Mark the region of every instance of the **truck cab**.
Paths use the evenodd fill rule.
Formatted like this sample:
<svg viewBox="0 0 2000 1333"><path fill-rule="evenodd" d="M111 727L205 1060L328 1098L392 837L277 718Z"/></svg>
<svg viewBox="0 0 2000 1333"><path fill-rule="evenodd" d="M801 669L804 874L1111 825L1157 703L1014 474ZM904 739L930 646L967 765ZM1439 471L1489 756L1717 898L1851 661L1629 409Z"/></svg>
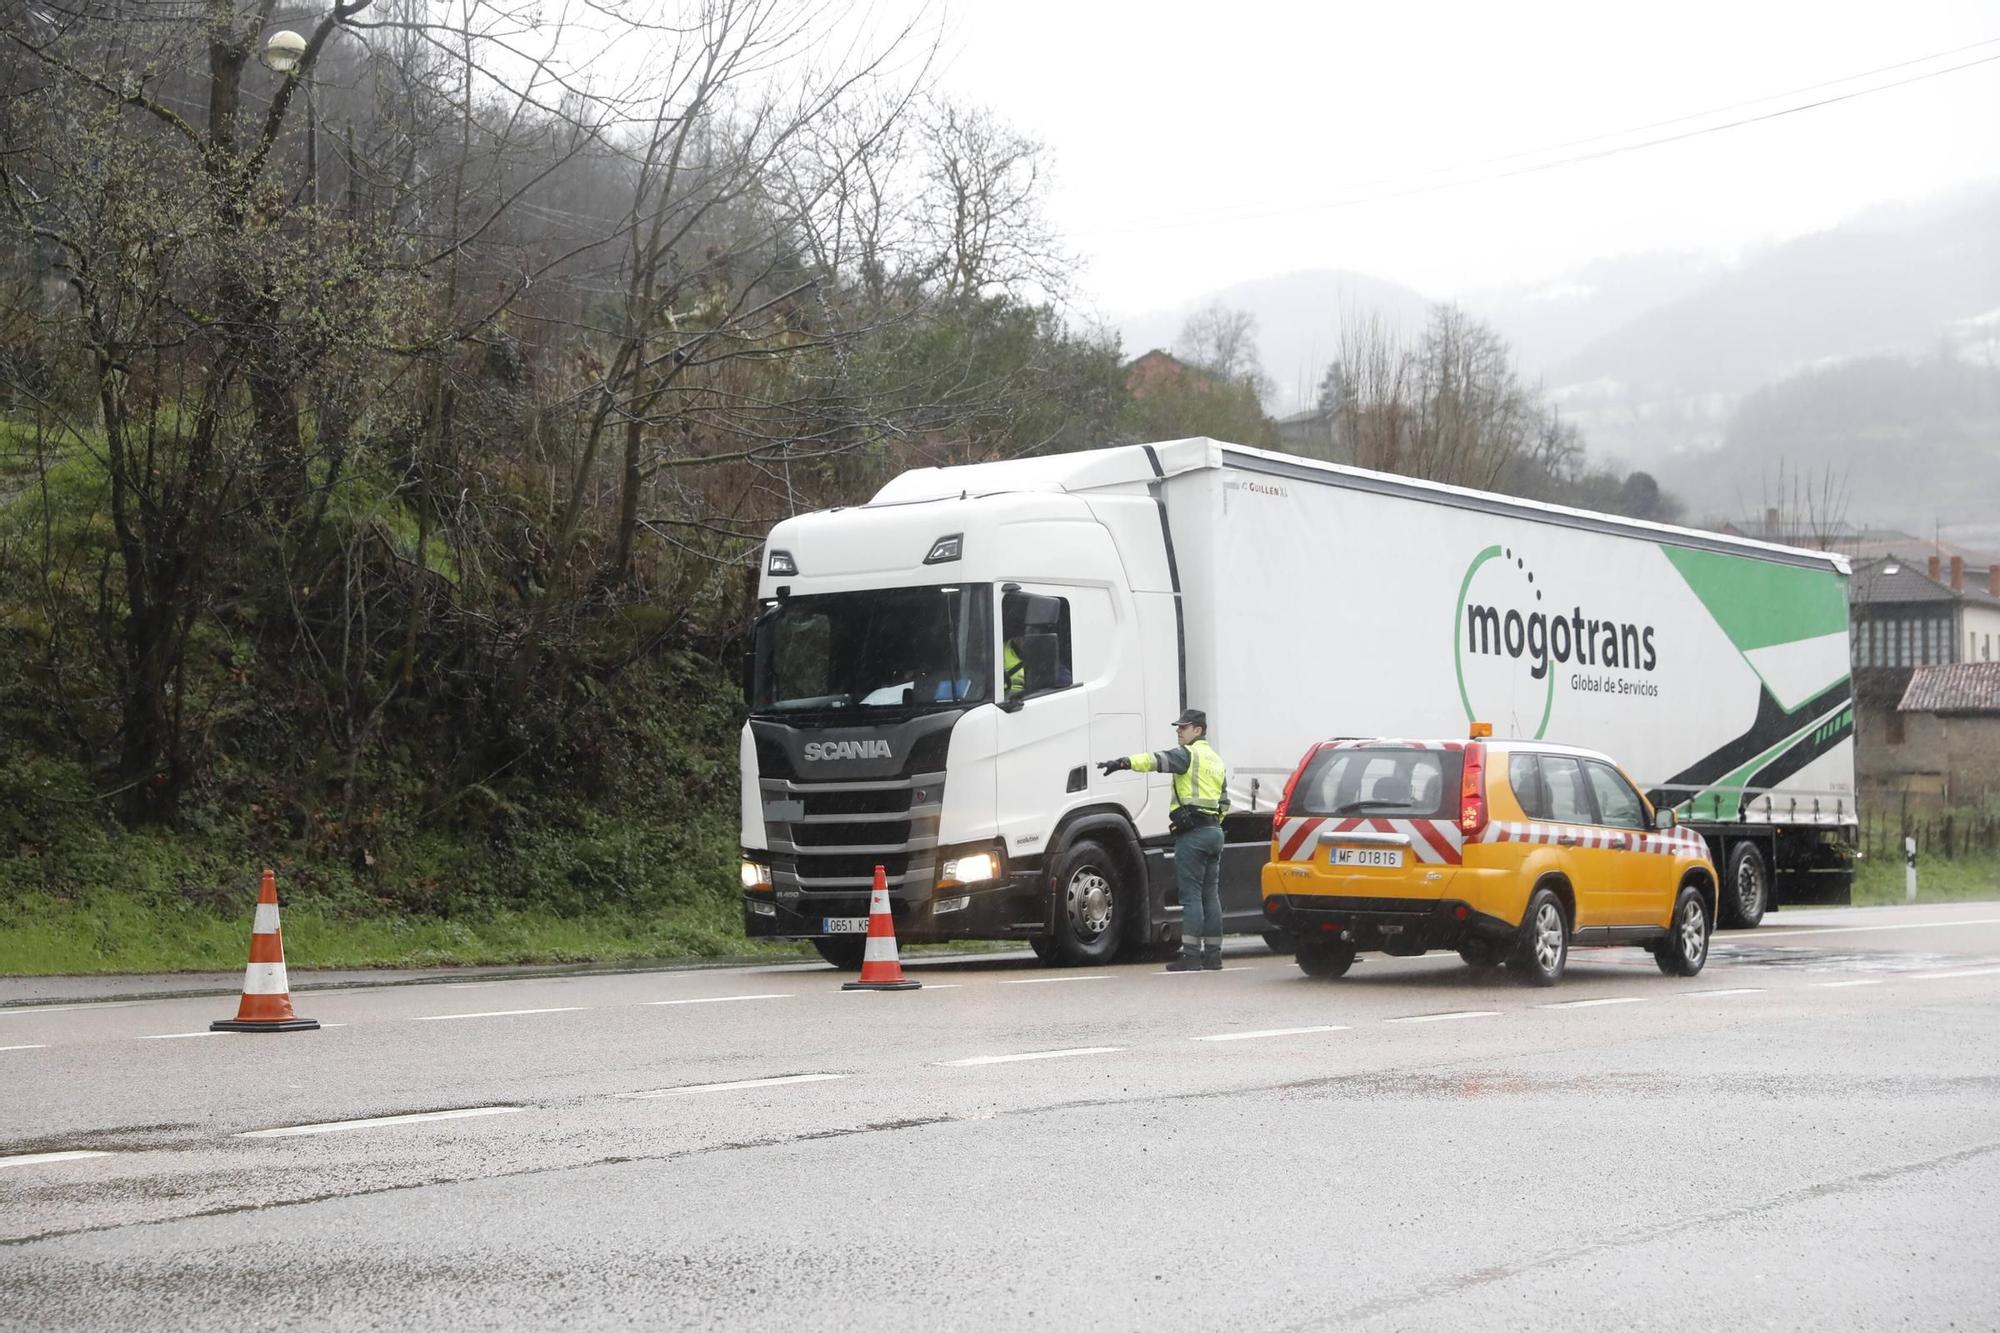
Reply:
<svg viewBox="0 0 2000 1333"><path fill-rule="evenodd" d="M810 938L835 965L858 966L873 869L884 868L899 937L909 943L959 938L1024 938L1047 956L1085 963L1111 957L1121 944L1168 934L1140 843L1147 832L1164 835L1166 785L1098 774L1092 760L1141 750L1162 739L1147 718L1173 718L1179 706L1177 598L1158 507L1141 476L1079 496L1053 478L1041 484L1012 463L1003 489L981 491L975 469L953 469L949 487L926 486L926 472L905 475L868 506L803 515L776 525L764 551L748 678L750 714L741 738L744 913L750 935ZM1132 473L1131 450L1108 450L1107 461Z"/></svg>

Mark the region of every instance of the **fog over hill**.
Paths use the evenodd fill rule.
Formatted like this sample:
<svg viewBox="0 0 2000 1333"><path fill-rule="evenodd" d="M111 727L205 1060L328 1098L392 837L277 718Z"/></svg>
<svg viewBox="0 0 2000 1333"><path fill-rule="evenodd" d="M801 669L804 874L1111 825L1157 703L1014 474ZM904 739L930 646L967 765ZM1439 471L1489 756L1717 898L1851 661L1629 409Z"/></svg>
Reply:
<svg viewBox="0 0 2000 1333"><path fill-rule="evenodd" d="M1911 206L1879 209L1832 228L1727 260L1693 253L1600 258L1547 282L1461 294L1458 302L1510 340L1526 378L1540 381L1600 460L1653 470L1699 514L1738 517L1774 502L1779 462L1793 474L1830 465L1849 479L1849 517L1929 533L1935 528L2000 530L2000 408L1990 386L2000 374L2000 185ZM1395 328L1419 328L1426 298L1406 287L1326 269L1240 284L1207 298L1256 315L1265 365L1278 389L1268 408L1279 414L1309 403L1344 322L1377 309ZM1172 343L1185 309L1123 322L1128 351Z"/></svg>

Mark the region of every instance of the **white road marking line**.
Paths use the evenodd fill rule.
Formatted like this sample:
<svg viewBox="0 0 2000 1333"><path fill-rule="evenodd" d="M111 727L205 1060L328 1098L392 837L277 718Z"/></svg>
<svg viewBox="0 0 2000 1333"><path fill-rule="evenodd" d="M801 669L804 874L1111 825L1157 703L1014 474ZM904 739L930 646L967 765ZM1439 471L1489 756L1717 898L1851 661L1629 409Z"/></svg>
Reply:
<svg viewBox="0 0 2000 1333"><path fill-rule="evenodd" d="M1536 1008L1553 1010L1574 1009L1643 1002L1650 997L1636 996L1623 996L1621 997L1606 997L1540 1004Z"/></svg>
<svg viewBox="0 0 2000 1333"><path fill-rule="evenodd" d="M35 1049L45 1049L47 1044L23 1044L0 1047L0 1051L5 1051Z"/></svg>
<svg viewBox="0 0 2000 1333"><path fill-rule="evenodd" d="M1248 965L1233 965L1215 969L1202 968L1201 972L1214 971L1224 971L1222 972L1249 970L1256 970ZM1149 975L1165 977L1170 976L1179 976L1196 975L1200 973L1194 971L1170 973L1163 970Z"/></svg>
<svg viewBox="0 0 2000 1333"><path fill-rule="evenodd" d="M1763 988L1730 988L1683 993L1685 998L1712 998L1764 993Z"/></svg>
<svg viewBox="0 0 2000 1333"><path fill-rule="evenodd" d="M642 1002L650 1006L659 1006L726 1003L730 1002L795 998L790 994L782 994L773 993L687 998Z"/></svg>
<svg viewBox="0 0 2000 1333"><path fill-rule="evenodd" d="M96 1158L112 1155L108 1152L75 1150L11 1156L0 1156L0 1168Z"/></svg>
<svg viewBox="0 0 2000 1333"><path fill-rule="evenodd" d="M1917 974L1912 974L1914 979L1948 979L1981 977L2000 974L2000 967L1986 967L1966 970L1932 972Z"/></svg>
<svg viewBox="0 0 2000 1333"><path fill-rule="evenodd" d="M1191 1040L1209 1042L1221 1042L1269 1038L1350 1030L1344 1025L1318 1025L1313 1026L1225 1033L1195 1037Z"/></svg>
<svg viewBox="0 0 2000 1333"><path fill-rule="evenodd" d="M1392 1018L1383 1021L1394 1023L1421 1023L1447 1021L1494 1016L1498 1016L1501 1011L1453 1011L1449 1012Z"/></svg>
<svg viewBox="0 0 2000 1333"><path fill-rule="evenodd" d="M962 988L962 983L935 983L924 980L921 989L926 990L937 990ZM837 994L873 994L902 993L871 990L855 990L851 991L843 989Z"/></svg>
<svg viewBox="0 0 2000 1333"><path fill-rule="evenodd" d="M1759 929L1752 936L1745 939L1746 944L1771 938L1808 936L1844 933L1864 933L1878 931L1923 929L1943 929L1979 925L2000 925L2000 918L1979 918L1973 919L1910 923L1896 923L1860 926L1810 927L1771 931Z"/></svg>
<svg viewBox="0 0 2000 1333"><path fill-rule="evenodd" d="M526 1109L518 1106L488 1106L292 1126L239 1133L236 1137L267 1138L302 1136L405 1124L468 1118L514 1113Z"/></svg>
<svg viewBox="0 0 2000 1333"><path fill-rule="evenodd" d="M1067 982L1099 981L1114 979L1109 974L1093 974L1080 976L1064 976L1005 980L1001 984L1045 984Z"/></svg>
<svg viewBox="0 0 2000 1333"><path fill-rule="evenodd" d="M1086 1047L1061 1049L1010 1054L972 1057L938 1063L940 1067L968 1067L1119 1052L1126 1048L1104 1047Z"/></svg>
<svg viewBox="0 0 2000 1333"><path fill-rule="evenodd" d="M1814 988L1846 988L1878 985L1883 984L1881 979L1875 978L1811 983Z"/></svg>
<svg viewBox="0 0 2000 1333"><path fill-rule="evenodd" d="M231 1035L227 1033L204 1030L200 1031L162 1034L144 1034L134 1038L141 1040L168 1040Z"/></svg>
<svg viewBox="0 0 2000 1333"><path fill-rule="evenodd" d="M125 1001L24 1007L0 1007L0 1017L22 1014L28 1014L116 1008L133 1006L145 1002L139 1001Z"/></svg>
<svg viewBox="0 0 2000 1333"><path fill-rule="evenodd" d="M418 1016L413 1016L410 1021L440 1021L444 1020L526 1015L580 1011L588 1007L582 1006L526 1009L506 1011L496 1011Z"/></svg>
<svg viewBox="0 0 2000 1333"><path fill-rule="evenodd" d="M826 1073L816 1073L683 1086L649 1091L615 1093L616 1097L630 1099L649 1099L675 1096L818 1082L845 1079L847 1075Z"/></svg>

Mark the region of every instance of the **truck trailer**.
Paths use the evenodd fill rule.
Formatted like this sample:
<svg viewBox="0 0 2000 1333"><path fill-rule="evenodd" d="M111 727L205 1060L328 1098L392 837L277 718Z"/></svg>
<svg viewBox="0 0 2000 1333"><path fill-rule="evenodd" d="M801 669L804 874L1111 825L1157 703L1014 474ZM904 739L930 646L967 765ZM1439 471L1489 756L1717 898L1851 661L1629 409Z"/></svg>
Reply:
<svg viewBox="0 0 2000 1333"><path fill-rule="evenodd" d="M748 935L810 939L830 963L859 966L874 869L882 867L901 940L1021 939L1047 960L1086 964L1174 947L1180 935L1165 774L1099 773L1094 761L1174 745L1173 720L1189 705L1207 711L1210 739L1229 765L1222 894L1230 930L1262 931L1259 873L1270 852L1271 811L1306 748L1329 737L1457 735L1479 720L1501 737L1543 739L1605 750L1706 839L1721 875L1724 920L1753 926L1772 905L1849 900L1857 823L1845 562L1840 556L1556 506L1197 438L902 473L865 504L800 515L774 525L762 555L740 751L743 912Z"/></svg>

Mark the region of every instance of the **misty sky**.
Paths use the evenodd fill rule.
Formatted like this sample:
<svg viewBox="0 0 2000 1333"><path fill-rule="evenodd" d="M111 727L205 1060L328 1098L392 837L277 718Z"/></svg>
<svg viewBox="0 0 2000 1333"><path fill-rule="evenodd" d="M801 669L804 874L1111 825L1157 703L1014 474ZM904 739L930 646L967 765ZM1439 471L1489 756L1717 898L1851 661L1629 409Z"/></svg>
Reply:
<svg viewBox="0 0 2000 1333"><path fill-rule="evenodd" d="M992 109L1051 148L1056 171L1052 220L1085 261L1078 304L1114 317L1176 306L1230 282L1311 267L1349 268L1407 283L1434 297L1554 274L1590 257L1665 249L1738 250L2000 175L2000 11L1997 0L1691 0L1645 8L1593 0L1526 0L1522 3L1283 3L1255 0L1110 4L1079 0L958 0L945 14L944 88ZM1392 198L1395 193L1712 125L1984 58L1991 62L1797 114L1570 166ZM1726 107L1737 110L1526 158L1513 156ZM1855 81L1847 77L1983 42L1994 43ZM1841 79L1830 88L1761 100Z"/></svg>

